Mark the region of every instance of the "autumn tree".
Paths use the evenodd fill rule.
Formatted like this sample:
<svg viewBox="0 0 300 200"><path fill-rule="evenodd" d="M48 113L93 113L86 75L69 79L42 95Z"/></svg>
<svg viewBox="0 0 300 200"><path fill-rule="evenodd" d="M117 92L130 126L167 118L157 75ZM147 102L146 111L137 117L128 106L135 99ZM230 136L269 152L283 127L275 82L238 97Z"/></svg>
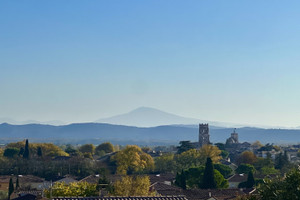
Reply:
<svg viewBox="0 0 300 200"><path fill-rule="evenodd" d="M206 161L207 158L210 158L211 159L213 163L217 163L221 158L221 155L220 157L221 152L217 146L209 145L205 145L199 149L199 152L202 158Z"/></svg>
<svg viewBox="0 0 300 200"><path fill-rule="evenodd" d="M96 196L99 194L97 188L97 184L93 184L86 182L75 182L67 184L63 182L57 182L51 187L53 188L45 189L44 192L46 196L46 197L50 198L51 193L52 191L52 197L62 197L60 196L67 197L72 197L76 196L87 197Z"/></svg>
<svg viewBox="0 0 300 200"><path fill-rule="evenodd" d="M90 153L92 156L95 152L95 146L92 144L86 144L82 145L79 149L80 152L85 153Z"/></svg>
<svg viewBox="0 0 300 200"><path fill-rule="evenodd" d="M110 142L107 142L103 143L97 146L95 150L96 154L101 151L105 151L103 152L108 153L114 152L114 147Z"/></svg>
<svg viewBox="0 0 300 200"><path fill-rule="evenodd" d="M254 153L249 151L246 151L244 152L238 157L237 162L238 166L240 164L249 164L253 165L257 160L257 158Z"/></svg>
<svg viewBox="0 0 300 200"><path fill-rule="evenodd" d="M150 180L148 176L123 176L121 180L116 181L113 186L114 186L114 190L113 195L118 196L146 196L151 195L151 192L149 191L150 185Z"/></svg>
<svg viewBox="0 0 300 200"><path fill-rule="evenodd" d="M117 173L125 175L126 174L136 173L140 173L144 171L152 171L154 168L154 162L152 157L148 154L143 152L140 147L139 147L135 145L127 145L125 148L112 157L112 160L116 162L117 168Z"/></svg>

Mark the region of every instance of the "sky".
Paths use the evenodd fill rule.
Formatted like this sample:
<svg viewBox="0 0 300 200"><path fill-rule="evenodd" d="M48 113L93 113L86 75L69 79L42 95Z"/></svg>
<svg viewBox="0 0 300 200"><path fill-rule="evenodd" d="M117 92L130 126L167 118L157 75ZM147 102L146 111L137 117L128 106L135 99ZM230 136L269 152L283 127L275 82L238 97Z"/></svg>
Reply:
<svg viewBox="0 0 300 200"><path fill-rule="evenodd" d="M28 1L0 1L0 118L11 118L15 120L36 120L40 121L59 120L69 123L74 122L87 122L127 112L141 106L146 106L183 116L200 119L247 124L294 127L300 126L300 22L299 1L256 0L246 1L235 0L205 1L152 0L147 1L115 0L107 1L95 0L83 1L72 0Z"/></svg>

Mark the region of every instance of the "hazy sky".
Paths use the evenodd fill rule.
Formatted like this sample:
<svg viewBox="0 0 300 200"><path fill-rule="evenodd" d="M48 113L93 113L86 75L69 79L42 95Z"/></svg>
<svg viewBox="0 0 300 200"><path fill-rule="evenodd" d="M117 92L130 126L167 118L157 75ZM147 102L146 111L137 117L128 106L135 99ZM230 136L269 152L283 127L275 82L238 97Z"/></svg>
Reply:
<svg viewBox="0 0 300 200"><path fill-rule="evenodd" d="M253 124L288 126L300 126L300 1L253 0L245 1L236 0L202 1L151 0L147 1L112 0L106 1L95 0L83 1L68 0L28 1L0 1L0 118L5 117L21 120L35 119L40 121L57 120L68 122L81 122L90 121L126 112L141 106L152 107L183 116L218 121Z"/></svg>

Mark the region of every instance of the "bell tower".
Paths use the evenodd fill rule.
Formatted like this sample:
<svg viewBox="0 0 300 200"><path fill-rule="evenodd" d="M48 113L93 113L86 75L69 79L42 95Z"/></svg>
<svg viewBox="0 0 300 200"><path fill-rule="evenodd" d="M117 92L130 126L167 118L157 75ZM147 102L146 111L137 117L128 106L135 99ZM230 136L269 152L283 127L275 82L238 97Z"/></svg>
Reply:
<svg viewBox="0 0 300 200"><path fill-rule="evenodd" d="M199 124L199 146L200 148L204 145L210 144L209 135L209 129L208 124Z"/></svg>

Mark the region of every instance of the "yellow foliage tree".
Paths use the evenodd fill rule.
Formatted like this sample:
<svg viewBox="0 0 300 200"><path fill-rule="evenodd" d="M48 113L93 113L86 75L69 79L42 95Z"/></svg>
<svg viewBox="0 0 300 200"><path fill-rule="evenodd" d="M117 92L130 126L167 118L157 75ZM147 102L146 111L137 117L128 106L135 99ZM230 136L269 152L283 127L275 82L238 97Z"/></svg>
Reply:
<svg viewBox="0 0 300 200"><path fill-rule="evenodd" d="M150 180L148 176L138 176L134 177L130 176L125 176L120 180L115 182L114 185L114 190L113 195L120 196L142 196L151 195L150 188Z"/></svg>
<svg viewBox="0 0 300 200"><path fill-rule="evenodd" d="M37 149L40 147L42 149L43 155L47 157L64 156L68 156L69 154L65 152L59 147L51 143L29 143L29 148L31 156L32 155L36 155L37 153ZM25 146L25 141L20 141L22 142L10 143L7 146L7 148L19 148L17 149L24 148Z"/></svg>
<svg viewBox="0 0 300 200"><path fill-rule="evenodd" d="M207 157L209 157L212 159L213 163L217 163L221 158L220 153L221 155L221 152L217 146L208 145L204 145L203 147L198 150L194 149L191 149L175 156L176 165L177 167L177 171L181 171L183 169L187 169L191 167L197 167L201 165L205 165Z"/></svg>
<svg viewBox="0 0 300 200"><path fill-rule="evenodd" d="M117 167L117 173L125 175L128 172L133 172L133 173L145 171L150 171L154 169L154 162L152 157L148 154L143 152L140 147L139 147L135 145L127 145L126 148L116 154L112 159L116 161Z"/></svg>
<svg viewBox="0 0 300 200"><path fill-rule="evenodd" d="M49 199L51 195L51 189L52 191L52 197L79 197L77 196L83 197L87 197L98 196L99 194L97 188L97 184L93 184L85 182L76 182L68 184L67 184L63 182L56 182L53 186L52 188L44 190L44 193Z"/></svg>
<svg viewBox="0 0 300 200"><path fill-rule="evenodd" d="M221 155L221 151L217 146L209 145L204 145L203 147L199 149L199 152L202 158L204 158L204 160L209 157L214 162L212 163L217 163L221 158L220 153Z"/></svg>

